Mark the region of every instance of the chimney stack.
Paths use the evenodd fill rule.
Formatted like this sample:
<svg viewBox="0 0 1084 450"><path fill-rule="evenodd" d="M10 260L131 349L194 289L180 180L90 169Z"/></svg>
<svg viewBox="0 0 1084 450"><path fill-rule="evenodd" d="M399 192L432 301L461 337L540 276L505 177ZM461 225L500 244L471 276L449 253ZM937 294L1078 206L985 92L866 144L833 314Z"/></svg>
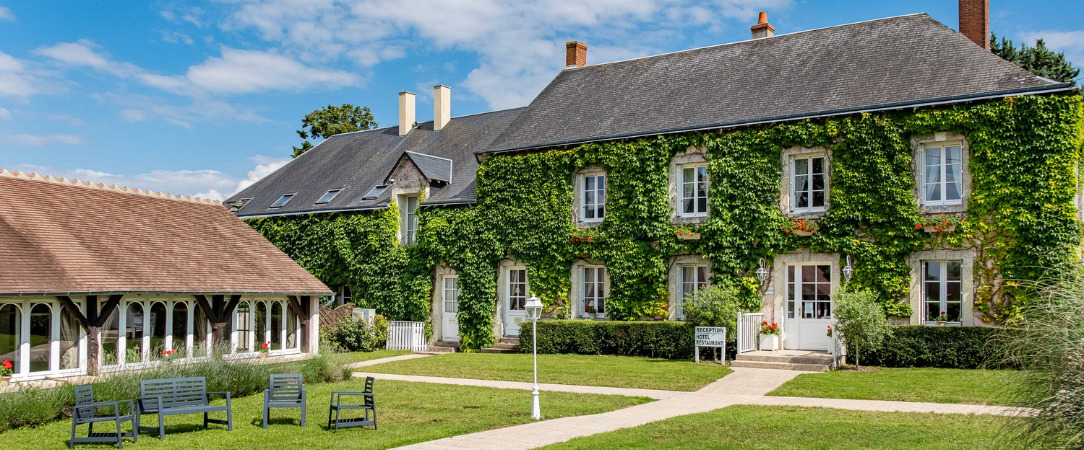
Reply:
<svg viewBox="0 0 1084 450"><path fill-rule="evenodd" d="M443 85L436 85L433 92L434 104L434 130L437 131L441 130L446 126L450 119L450 87Z"/></svg>
<svg viewBox="0 0 1084 450"><path fill-rule="evenodd" d="M570 41L566 43L566 67L584 67L586 64L586 55L587 45L577 41Z"/></svg>
<svg viewBox="0 0 1084 450"><path fill-rule="evenodd" d="M775 27L768 23L766 12L760 12L757 24L750 27L752 34L752 39L759 39L774 36Z"/></svg>
<svg viewBox="0 0 1084 450"><path fill-rule="evenodd" d="M415 120L415 94L410 92L403 91L399 93L399 135L402 136L406 135L414 126Z"/></svg>
<svg viewBox="0 0 1084 450"><path fill-rule="evenodd" d="M959 0L959 32L972 41L986 50L990 50L989 0Z"/></svg>

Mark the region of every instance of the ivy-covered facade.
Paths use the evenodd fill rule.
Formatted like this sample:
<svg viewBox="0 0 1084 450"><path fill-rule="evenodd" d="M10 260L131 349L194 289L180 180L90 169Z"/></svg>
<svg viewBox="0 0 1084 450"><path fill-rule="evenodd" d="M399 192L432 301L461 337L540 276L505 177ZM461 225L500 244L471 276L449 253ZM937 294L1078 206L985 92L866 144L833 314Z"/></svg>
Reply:
<svg viewBox="0 0 1084 450"><path fill-rule="evenodd" d="M458 340L464 349L485 348L501 337L516 335L527 295L542 298L548 317L590 320L682 320L682 306L705 283L737 289L745 307L783 324L786 348L825 349L825 325L831 323L831 296L844 285L842 270L849 260L854 274L845 287L873 291L896 322L915 324L979 325L1011 322L1031 299L1027 282L1054 276L1080 259L1080 165L1084 119L1080 93L1070 86L1044 84L987 95L963 96L852 111L716 126L667 131L518 146L515 140L543 128L547 103L568 106L560 91L577 77L605 78L607 73L576 72L577 68L564 71L532 105L509 118L472 148L477 157L470 201L438 202L427 200L452 184L435 180L426 164L395 159L385 207L279 215L251 213L247 222L329 286L350 286L351 300L394 319L424 321L432 325L433 340ZM925 28L923 17L901 25ZM963 52L980 51L949 40ZM604 71L636 70L615 64ZM290 165L321 151L320 145ZM711 55L679 55L703 60Z"/></svg>

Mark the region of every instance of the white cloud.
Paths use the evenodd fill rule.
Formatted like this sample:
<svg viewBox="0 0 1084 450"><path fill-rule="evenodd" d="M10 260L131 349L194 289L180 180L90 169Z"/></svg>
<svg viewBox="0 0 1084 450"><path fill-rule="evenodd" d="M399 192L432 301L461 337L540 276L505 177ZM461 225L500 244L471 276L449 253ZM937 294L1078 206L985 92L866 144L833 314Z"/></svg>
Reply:
<svg viewBox="0 0 1084 450"><path fill-rule="evenodd" d="M39 88L42 86L42 78L29 70L27 64L7 54L0 52L0 96L9 96L26 98L40 92Z"/></svg>
<svg viewBox="0 0 1084 450"><path fill-rule="evenodd" d="M290 162L291 158L274 158L262 155L256 155L251 159L258 164L252 170L248 172L246 178L239 181L234 192L239 192L269 175Z"/></svg>
<svg viewBox="0 0 1084 450"><path fill-rule="evenodd" d="M84 126L85 122L80 118L72 115L64 114L49 114L45 117L51 121L63 123L69 126Z"/></svg>
<svg viewBox="0 0 1084 450"><path fill-rule="evenodd" d="M218 100L212 100L202 97L195 97L187 104L178 104L160 98L142 95L114 93L92 94L95 99L117 105L120 109L121 118L128 122L139 122L155 119L161 120L178 126L189 127L195 122L236 120L248 122L266 122L270 121L251 109Z"/></svg>
<svg viewBox="0 0 1084 450"><path fill-rule="evenodd" d="M136 122L142 122L147 120L145 111L140 110L136 109L122 109L120 113L122 117L125 121L133 123Z"/></svg>
<svg viewBox="0 0 1084 450"><path fill-rule="evenodd" d="M1076 67L1080 68L1084 67L1084 30L1061 31L1055 30L1041 30L1021 33L1020 37L1030 45L1034 45L1037 39L1043 39L1049 48L1060 52L1064 52L1067 59Z"/></svg>
<svg viewBox="0 0 1084 450"><path fill-rule="evenodd" d="M82 137L70 134L8 134L6 135L0 135L0 141L11 145L29 147L38 147L50 144L58 143L62 144L77 145L82 143Z"/></svg>
<svg viewBox="0 0 1084 450"><path fill-rule="evenodd" d="M170 43L183 43L187 45L193 45L194 41L192 37L184 33L176 31L171 31L159 30L158 32L162 39L163 40Z"/></svg>
<svg viewBox="0 0 1084 450"><path fill-rule="evenodd" d="M172 4L165 7L159 11L159 15L163 18L172 23L179 24L188 23L197 27L202 27L204 23L202 17L205 13L201 8L180 4Z"/></svg>
<svg viewBox="0 0 1084 450"><path fill-rule="evenodd" d="M15 21L16 18L15 14L11 10L11 9L0 5L0 21Z"/></svg>
<svg viewBox="0 0 1084 450"><path fill-rule="evenodd" d="M221 57L209 57L201 65L190 67L187 74L188 81L200 88L211 92L232 93L248 93L272 90L291 90L296 91L315 86L335 88L356 84L359 80L358 76L350 72L309 68L291 58L273 52L232 49L224 46L221 50Z"/></svg>
<svg viewBox="0 0 1084 450"><path fill-rule="evenodd" d="M61 42L49 47L36 48L35 53L51 58L65 65L76 67L86 67L126 78L142 72L140 68L132 64L124 62L111 61L106 54L100 53L98 45L88 40L82 40L75 42Z"/></svg>
<svg viewBox="0 0 1084 450"><path fill-rule="evenodd" d="M8 110L4 108L0 108L0 119L9 119L11 116L11 112Z"/></svg>

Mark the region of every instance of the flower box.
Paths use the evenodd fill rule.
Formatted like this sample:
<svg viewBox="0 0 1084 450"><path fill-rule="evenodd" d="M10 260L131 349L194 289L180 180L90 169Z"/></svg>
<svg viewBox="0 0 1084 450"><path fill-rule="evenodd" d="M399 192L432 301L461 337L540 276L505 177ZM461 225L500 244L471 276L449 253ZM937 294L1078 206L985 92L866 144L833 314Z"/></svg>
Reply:
<svg viewBox="0 0 1084 450"><path fill-rule="evenodd" d="M927 233L944 233L951 232L955 230L956 226L955 224L950 224L952 225L944 226L928 225L923 227L923 230Z"/></svg>
<svg viewBox="0 0 1084 450"><path fill-rule="evenodd" d="M806 237L814 235L814 231L810 230L804 230L796 229L793 231L795 235L802 236L806 236Z"/></svg>
<svg viewBox="0 0 1084 450"><path fill-rule="evenodd" d="M675 234L678 239L685 240L697 240L701 238L701 233L697 232L677 232Z"/></svg>
<svg viewBox="0 0 1084 450"><path fill-rule="evenodd" d="M775 351L779 349L779 336L774 334L759 334L759 349L762 351Z"/></svg>

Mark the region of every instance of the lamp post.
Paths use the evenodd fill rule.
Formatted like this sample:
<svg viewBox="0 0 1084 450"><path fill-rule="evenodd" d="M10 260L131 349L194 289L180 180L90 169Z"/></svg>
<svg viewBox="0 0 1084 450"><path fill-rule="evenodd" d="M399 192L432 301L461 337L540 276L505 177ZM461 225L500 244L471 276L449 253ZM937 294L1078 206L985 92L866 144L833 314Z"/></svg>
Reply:
<svg viewBox="0 0 1084 450"><path fill-rule="evenodd" d="M532 418L536 420L541 420L540 411L538 383L537 352L537 343L536 338L537 320L540 318L543 306L541 300L536 296L532 296L526 300L525 308L528 317L532 322L532 336L534 371L534 388L532 394Z"/></svg>

